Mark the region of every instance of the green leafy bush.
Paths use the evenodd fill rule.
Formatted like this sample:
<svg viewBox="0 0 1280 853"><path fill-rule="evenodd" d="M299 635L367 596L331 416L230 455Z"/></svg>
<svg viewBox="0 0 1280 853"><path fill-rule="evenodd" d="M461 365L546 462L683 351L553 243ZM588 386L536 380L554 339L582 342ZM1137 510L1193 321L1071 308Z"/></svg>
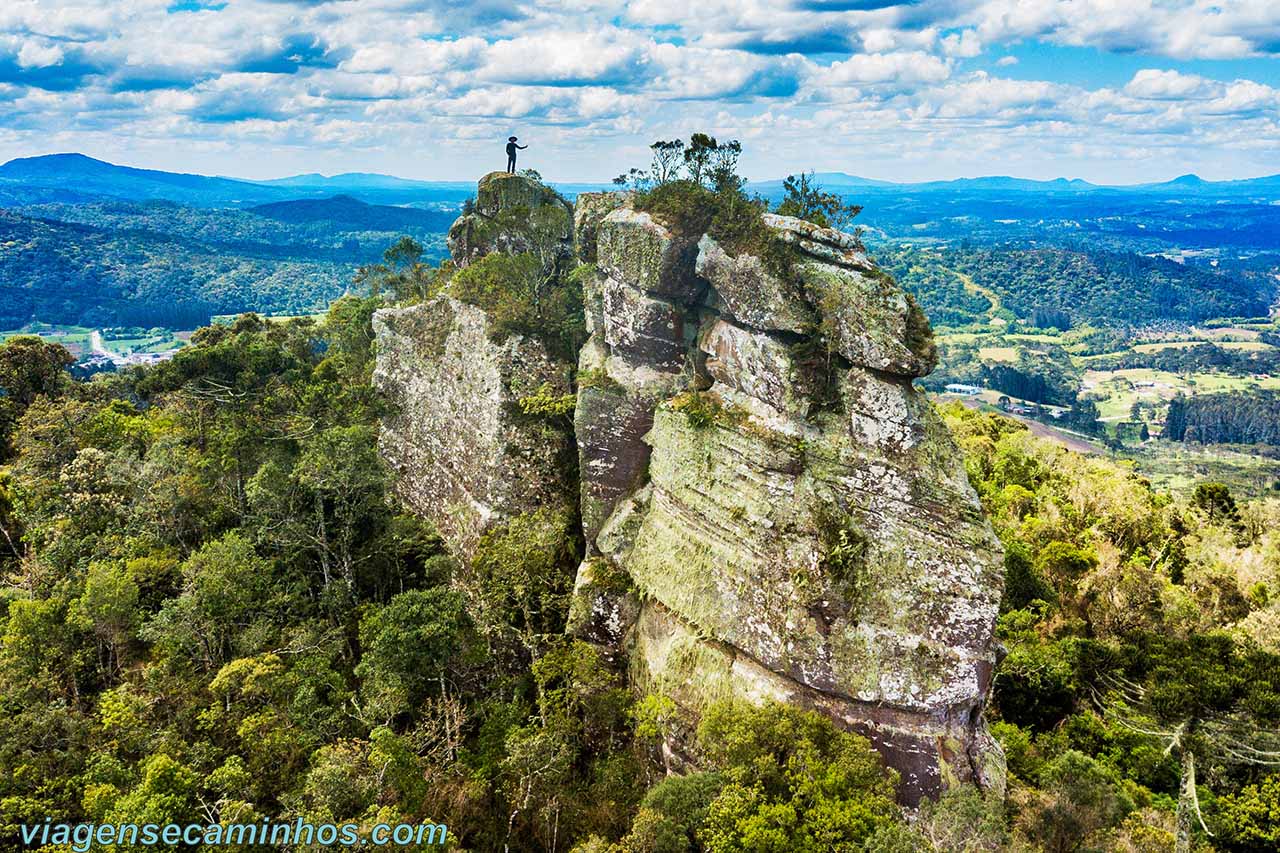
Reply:
<svg viewBox="0 0 1280 853"><path fill-rule="evenodd" d="M523 335L542 341L551 353L571 361L586 338L581 285L573 276L563 279L546 269L542 260L534 253L512 254L497 252L485 256L457 272L448 283L446 292L463 302L483 308L489 316L492 337L499 342L513 335Z"/></svg>
<svg viewBox="0 0 1280 853"><path fill-rule="evenodd" d="M829 227L844 231L850 227L853 219L861 212L862 206L845 203L837 194L824 191L814 182L812 173L787 176L783 185L785 196L775 211L781 215L795 217L823 227Z"/></svg>
<svg viewBox="0 0 1280 853"><path fill-rule="evenodd" d="M727 783L711 802L698 837L703 849L717 853L760 850L839 851L854 853L871 834L898 817L894 796L896 774L888 770L863 737L838 730L828 718L775 703L759 707L719 703L708 709L698 730L698 746L707 766L722 774Z"/></svg>

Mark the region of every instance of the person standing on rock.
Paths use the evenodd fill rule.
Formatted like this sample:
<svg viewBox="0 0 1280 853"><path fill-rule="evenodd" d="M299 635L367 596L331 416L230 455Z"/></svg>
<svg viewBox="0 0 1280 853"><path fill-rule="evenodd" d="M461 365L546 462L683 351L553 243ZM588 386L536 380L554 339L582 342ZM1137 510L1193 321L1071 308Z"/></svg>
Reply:
<svg viewBox="0 0 1280 853"><path fill-rule="evenodd" d="M507 172L514 174L516 170L517 149L522 150L529 146L521 146L517 144L517 136L510 136L506 148L508 159Z"/></svg>

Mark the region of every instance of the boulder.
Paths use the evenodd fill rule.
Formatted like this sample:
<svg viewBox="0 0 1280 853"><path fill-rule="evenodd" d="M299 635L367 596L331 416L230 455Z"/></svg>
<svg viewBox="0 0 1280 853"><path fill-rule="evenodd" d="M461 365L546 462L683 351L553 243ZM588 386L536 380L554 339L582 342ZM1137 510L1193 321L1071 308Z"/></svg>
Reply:
<svg viewBox="0 0 1280 853"><path fill-rule="evenodd" d="M597 259L597 231L602 220L617 209L632 204L634 193L627 192L589 192L577 194L574 210L574 245L579 260L585 263L595 263Z"/></svg>
<svg viewBox="0 0 1280 853"><path fill-rule="evenodd" d="M819 226L798 218L769 213L765 213L762 220L785 242L791 244L801 251L819 260L867 272L874 272L875 266L865 254L865 249L859 237L836 229Z"/></svg>
<svg viewBox="0 0 1280 853"><path fill-rule="evenodd" d="M761 259L753 255L730 256L710 236L703 236L699 242L695 268L698 275L711 282L713 297L718 297L713 304L723 316L740 324L764 331L812 332L816 327L817 315L795 283L769 271Z"/></svg>
<svg viewBox="0 0 1280 853"><path fill-rule="evenodd" d="M704 289L703 283L694 272L694 259L697 253L696 241L678 237L647 213L626 207L620 207L600 220L597 232L597 263L609 275L635 289L655 296L682 302L694 302Z"/></svg>
<svg viewBox="0 0 1280 853"><path fill-rule="evenodd" d="M673 302L649 295L627 282L606 274L601 284L603 338L612 353L635 364L666 372L679 372L685 363L687 348L684 312Z"/></svg>
<svg viewBox="0 0 1280 853"><path fill-rule="evenodd" d="M890 277L880 271L864 272L851 268L816 261L797 264L796 271L800 284L821 315L821 327L839 353L855 365L884 372L913 377L928 375L936 364L936 351L927 319L913 299L899 288Z"/></svg>
<svg viewBox="0 0 1280 853"><path fill-rule="evenodd" d="M875 370L909 376L927 375L937 362L929 322L914 301L868 259L855 236L788 217L765 213L764 219L780 239L792 246L797 255L790 277L769 269L761 259L751 254L730 255L709 236L701 238L695 271L713 285L712 306L728 319L756 329L811 334L819 330L827 335L838 352L854 364Z"/></svg>
<svg viewBox="0 0 1280 853"><path fill-rule="evenodd" d="M756 399L784 413L804 418L812 405L815 379L798 361L791 347L779 340L761 332L740 327L721 318L710 323L699 339L699 347L707 356L704 368L715 381Z"/></svg>
<svg viewBox="0 0 1280 853"><path fill-rule="evenodd" d="M568 225L573 221L573 207L555 190L536 179L523 175L499 171L486 174L478 183L475 205L476 212L489 216L497 216L505 212L520 211L528 215L541 208L548 207L563 212L566 229L563 236L569 237Z"/></svg>
<svg viewBox="0 0 1280 853"><path fill-rule="evenodd" d="M640 603L628 576L607 561L597 557L584 560L577 573L567 630L574 635L607 649L621 649L626 637L634 625L640 611Z"/></svg>

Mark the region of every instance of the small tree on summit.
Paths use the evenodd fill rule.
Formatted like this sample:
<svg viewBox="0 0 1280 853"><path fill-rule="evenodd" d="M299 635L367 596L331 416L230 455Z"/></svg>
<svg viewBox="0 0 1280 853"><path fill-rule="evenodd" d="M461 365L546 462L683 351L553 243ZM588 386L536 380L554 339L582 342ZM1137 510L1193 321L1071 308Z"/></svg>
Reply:
<svg viewBox="0 0 1280 853"><path fill-rule="evenodd" d="M685 160L685 145L683 141L678 139L668 141L658 140L650 146L653 153L651 172L652 177L655 182L661 184L666 183L676 178Z"/></svg>
<svg viewBox="0 0 1280 853"><path fill-rule="evenodd" d="M741 144L736 140L730 140L724 143L718 143L716 139L705 134L697 133L692 136L690 145L685 151L686 168L692 180L701 183L709 183L714 192L732 192L741 189L745 181L737 173L737 164L742 151Z"/></svg>
<svg viewBox="0 0 1280 853"><path fill-rule="evenodd" d="M689 179L697 183L703 183L703 179L709 175L713 156L718 146L715 138L703 133L695 133L691 136L689 145L684 152L685 168Z"/></svg>
<svg viewBox="0 0 1280 853"><path fill-rule="evenodd" d="M745 181L735 172L742 148L738 140L730 140L722 143L704 133L694 133L687 144L681 140L658 140L650 146L653 155L649 170L633 168L614 179L615 184L645 192L683 179L716 192L728 192L740 190Z"/></svg>
<svg viewBox="0 0 1280 853"><path fill-rule="evenodd" d="M861 205L845 204L839 195L822 190L813 179L813 172L808 174L792 175L786 178L783 185L786 196L775 211L780 215L796 217L820 226L844 231L849 228L853 220L863 209Z"/></svg>

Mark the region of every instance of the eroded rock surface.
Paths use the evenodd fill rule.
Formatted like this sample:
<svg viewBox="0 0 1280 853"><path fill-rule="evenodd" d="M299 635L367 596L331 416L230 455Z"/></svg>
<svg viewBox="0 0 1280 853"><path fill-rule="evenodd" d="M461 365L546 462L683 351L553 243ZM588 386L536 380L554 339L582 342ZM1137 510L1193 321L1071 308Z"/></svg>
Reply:
<svg viewBox="0 0 1280 853"><path fill-rule="evenodd" d="M572 365L552 356L542 342L520 335L498 335L486 310L442 294L421 305L376 311L373 323L377 349L374 383L392 403L393 413L383 419L379 450L397 474L396 489L407 505L434 523L456 556L469 561L479 538L491 528L517 515L543 507L569 505L577 499L576 449L571 430L523 414L520 399L540 394L552 396L571 394ZM481 180L474 212L461 217L450 232L450 244L460 265L494 251L518 252L551 245L549 264L561 245L568 252L572 215L562 198L539 183L523 176L494 173Z"/></svg>
<svg viewBox="0 0 1280 853"><path fill-rule="evenodd" d="M634 195L585 193L571 215L551 192L492 175L484 178L475 210L454 225L449 244L459 265L493 251L522 251L521 229L507 226L521 216L572 248L579 261L589 339L578 355L573 435L524 428L513 404L544 382L565 390L567 370L534 342L517 337L495 343L483 311L443 297L415 308L377 312L378 381L400 408L383 426L382 452L400 473L400 490L410 504L436 522L462 558L493 520L572 494L578 499L588 552L578 578L569 629L626 663L640 690L662 691L677 702L689 732L706 704L719 698L777 699L816 709L867 735L902 777L901 798L910 803L960 779L1001 787L1003 759L981 720L997 652L992 631L1002 590L1002 554L944 425L911 381L932 369L935 357L929 325L914 302L869 260L856 237L771 213L764 221L788 248L785 262L732 251L704 234L691 237L635 207ZM562 461L566 441L576 442L578 481ZM674 767L685 758L679 731L666 746Z"/></svg>
<svg viewBox="0 0 1280 853"><path fill-rule="evenodd" d="M593 594L579 606L592 639L615 637L648 688L668 693L691 715L716 698L779 699L815 708L868 735L902 776L902 797L910 803L955 779L1001 785L1001 757L980 720L995 661L993 626L1002 589L1001 553L946 429L911 380L930 371L935 357L928 325L916 305L868 259L854 236L767 214L766 224L793 249L791 265L782 270L753 255L733 254L705 235L692 248L648 214L630 210L625 201L596 222L597 292L593 337L583 353L577 419L584 526L591 552L581 587ZM611 598L600 592L601 561L624 573L634 590ZM622 630L616 621L632 613L636 623Z"/></svg>
<svg viewBox="0 0 1280 853"><path fill-rule="evenodd" d="M494 524L545 505L561 505L573 498L572 436L566 432L558 436L520 413L518 401L548 383L553 393L569 393L567 368L549 357L541 343L517 335L494 343L484 310L441 295L430 302L407 308L378 310L373 320L379 350L373 383L386 394L396 411L384 419L380 436L380 452L396 473L396 490L409 507L433 521L456 554L468 560L479 537Z"/></svg>
<svg viewBox="0 0 1280 853"><path fill-rule="evenodd" d="M590 550L594 550L594 538L620 499L631 494L646 481L651 449L645 438L652 426L657 404L689 386L695 375L694 365L702 359L691 344L696 337L700 315L695 303L707 287L693 271L693 244L678 241L667 228L630 208L631 196L620 194L595 194L586 203L595 221L590 230L579 229L579 256L596 258L595 271L584 287L589 339L579 357L579 392L575 423L581 469L590 469L581 479L581 505L583 526ZM612 204L600 200L602 195L613 195Z"/></svg>

